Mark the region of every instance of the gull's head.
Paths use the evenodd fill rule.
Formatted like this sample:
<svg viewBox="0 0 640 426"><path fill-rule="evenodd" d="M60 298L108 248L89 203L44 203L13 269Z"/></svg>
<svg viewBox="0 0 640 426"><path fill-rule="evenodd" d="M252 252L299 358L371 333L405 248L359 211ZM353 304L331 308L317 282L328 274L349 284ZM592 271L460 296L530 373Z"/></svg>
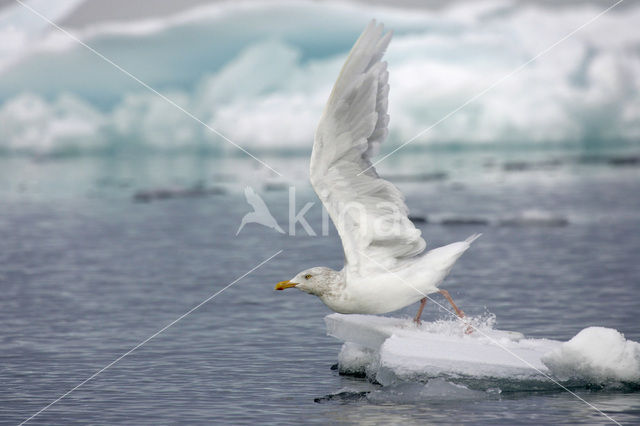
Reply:
<svg viewBox="0 0 640 426"><path fill-rule="evenodd" d="M326 267L313 267L297 274L296 276L289 280L279 282L275 287L275 290L283 290L294 287L304 292L318 296L320 296L340 282L338 272Z"/></svg>

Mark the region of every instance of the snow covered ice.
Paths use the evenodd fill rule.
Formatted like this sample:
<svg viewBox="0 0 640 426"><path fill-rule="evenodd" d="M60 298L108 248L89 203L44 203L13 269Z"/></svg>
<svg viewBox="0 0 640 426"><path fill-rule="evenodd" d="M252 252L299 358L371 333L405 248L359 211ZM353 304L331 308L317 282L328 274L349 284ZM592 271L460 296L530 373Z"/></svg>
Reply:
<svg viewBox="0 0 640 426"><path fill-rule="evenodd" d="M625 339L623 334L613 329L601 327L589 327L581 331L569 341L544 356L542 360L558 377L568 379L585 379L596 382L616 381L634 383L640 382L640 343Z"/></svg>
<svg viewBox="0 0 640 426"><path fill-rule="evenodd" d="M381 316L332 314L325 317L328 334L345 342L338 357L339 369L341 373L363 375L385 386L397 386L405 382L422 382L437 378L443 378L486 390L496 387L503 389L523 390L544 389L558 387L551 379L575 385L625 383L631 384L640 382L640 344L626 339L616 330L599 327L586 328L568 342L546 339L529 339L520 333L493 329L493 319L468 318L477 330L469 336L464 333L465 325L457 320L427 323L417 326L409 319L390 318Z"/></svg>

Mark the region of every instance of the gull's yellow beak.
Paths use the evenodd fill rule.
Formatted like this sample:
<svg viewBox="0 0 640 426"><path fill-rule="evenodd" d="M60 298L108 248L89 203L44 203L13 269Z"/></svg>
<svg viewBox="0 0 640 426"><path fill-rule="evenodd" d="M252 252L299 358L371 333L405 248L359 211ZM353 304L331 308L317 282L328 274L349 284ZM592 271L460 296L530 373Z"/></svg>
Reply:
<svg viewBox="0 0 640 426"><path fill-rule="evenodd" d="M280 282L275 286L275 290L283 290L289 288L294 287L299 284L297 283L293 283L289 281L291 280L288 280Z"/></svg>

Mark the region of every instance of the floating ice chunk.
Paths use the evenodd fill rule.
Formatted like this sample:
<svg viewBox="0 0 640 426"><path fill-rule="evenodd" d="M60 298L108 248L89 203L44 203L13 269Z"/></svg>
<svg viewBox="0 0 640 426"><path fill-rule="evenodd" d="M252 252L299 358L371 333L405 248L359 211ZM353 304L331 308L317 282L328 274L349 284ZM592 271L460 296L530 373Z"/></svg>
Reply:
<svg viewBox="0 0 640 426"><path fill-rule="evenodd" d="M436 377L509 378L544 380L549 371L540 359L546 353L558 347L562 342L543 339L526 339L519 333L491 329L492 323L484 324L469 319L478 331L469 336L464 333L466 326L459 321L440 321L416 326L411 320L364 315L349 315L333 314L325 317L328 334L346 342L339 357L339 369L343 372L362 373L384 385L391 385L402 381L425 380Z"/></svg>
<svg viewBox="0 0 640 426"><path fill-rule="evenodd" d="M377 353L373 350L353 342L346 342L342 347L338 357L338 368L340 373L359 376L364 376L370 368L375 368L375 364L377 361Z"/></svg>
<svg viewBox="0 0 640 426"><path fill-rule="evenodd" d="M379 369L375 378L380 382L386 384L404 380L422 380L426 378L446 376L450 377L534 380L544 380L548 370L540 360L543 355L560 343L542 339L513 341L494 332L487 336L469 336L443 335L431 333L416 333L416 336L391 336L380 349Z"/></svg>
<svg viewBox="0 0 640 426"><path fill-rule="evenodd" d="M479 217L454 216L452 217L448 217L441 220L440 224L447 226L457 226L480 225L489 225L489 220L485 218Z"/></svg>
<svg viewBox="0 0 640 426"><path fill-rule="evenodd" d="M325 317L328 334L345 342L339 356L338 368L342 373L363 375L385 386L394 386L407 382L430 382L435 378L444 378L460 383L473 384L474 389L493 388L525 390L557 388L558 381L573 385L600 384L604 385L624 383L635 384L640 383L640 343L627 340L616 330L599 327L586 328L568 342L544 339L527 339L520 333L493 329L494 317L482 318L467 317L465 323L458 321L438 321L417 326L411 320L367 315L349 315L333 314ZM463 333L470 322L475 330L470 336Z"/></svg>
<svg viewBox="0 0 640 426"><path fill-rule="evenodd" d="M220 187L214 187L208 188L199 183L191 187L181 188L183 187L172 187L142 190L136 192L133 196L134 201L141 202L150 202L156 200L161 200L179 198L196 198L214 195L221 195L225 193L224 189Z"/></svg>
<svg viewBox="0 0 640 426"><path fill-rule="evenodd" d="M345 342L352 342L376 351L384 342L388 338L397 330L411 327L410 322L402 319L368 315L352 315L332 314L325 317L325 323L327 327L327 334L337 338Z"/></svg>
<svg viewBox="0 0 640 426"><path fill-rule="evenodd" d="M557 227L566 226L569 224L569 220L565 217L554 214L555 213L539 210L527 210L518 215L501 219L498 225L505 226L514 226L518 227L535 226L542 226Z"/></svg>
<svg viewBox="0 0 640 426"><path fill-rule="evenodd" d="M587 380L591 382L604 383L612 381L633 382L640 382L640 343L625 339L623 334L614 329L599 327L590 327L581 331L570 340L544 356L542 361L555 375L564 379L574 379Z"/></svg>

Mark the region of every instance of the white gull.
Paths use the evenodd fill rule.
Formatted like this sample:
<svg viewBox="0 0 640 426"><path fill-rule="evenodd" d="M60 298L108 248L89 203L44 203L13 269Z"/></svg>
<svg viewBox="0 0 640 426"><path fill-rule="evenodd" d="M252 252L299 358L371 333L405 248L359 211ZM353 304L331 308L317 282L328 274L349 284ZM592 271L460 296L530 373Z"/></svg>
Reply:
<svg viewBox="0 0 640 426"><path fill-rule="evenodd" d="M459 317L464 317L464 313L455 305L448 292L438 288L457 260L479 235L425 252L426 243L409 218L403 195L393 184L379 177L370 161L380 143L387 137L389 117L387 111L389 90L387 64L381 60L391 39L391 32L384 33L383 25L371 21L353 47L332 90L315 135L310 168L310 181L336 227L343 245L345 264L341 272L325 267L314 267L301 272L291 279L277 284L275 290L282 290L293 287L316 296L336 313L379 314L394 311L420 301L421 305L415 319L418 323L428 295L439 291L450 302Z"/></svg>

